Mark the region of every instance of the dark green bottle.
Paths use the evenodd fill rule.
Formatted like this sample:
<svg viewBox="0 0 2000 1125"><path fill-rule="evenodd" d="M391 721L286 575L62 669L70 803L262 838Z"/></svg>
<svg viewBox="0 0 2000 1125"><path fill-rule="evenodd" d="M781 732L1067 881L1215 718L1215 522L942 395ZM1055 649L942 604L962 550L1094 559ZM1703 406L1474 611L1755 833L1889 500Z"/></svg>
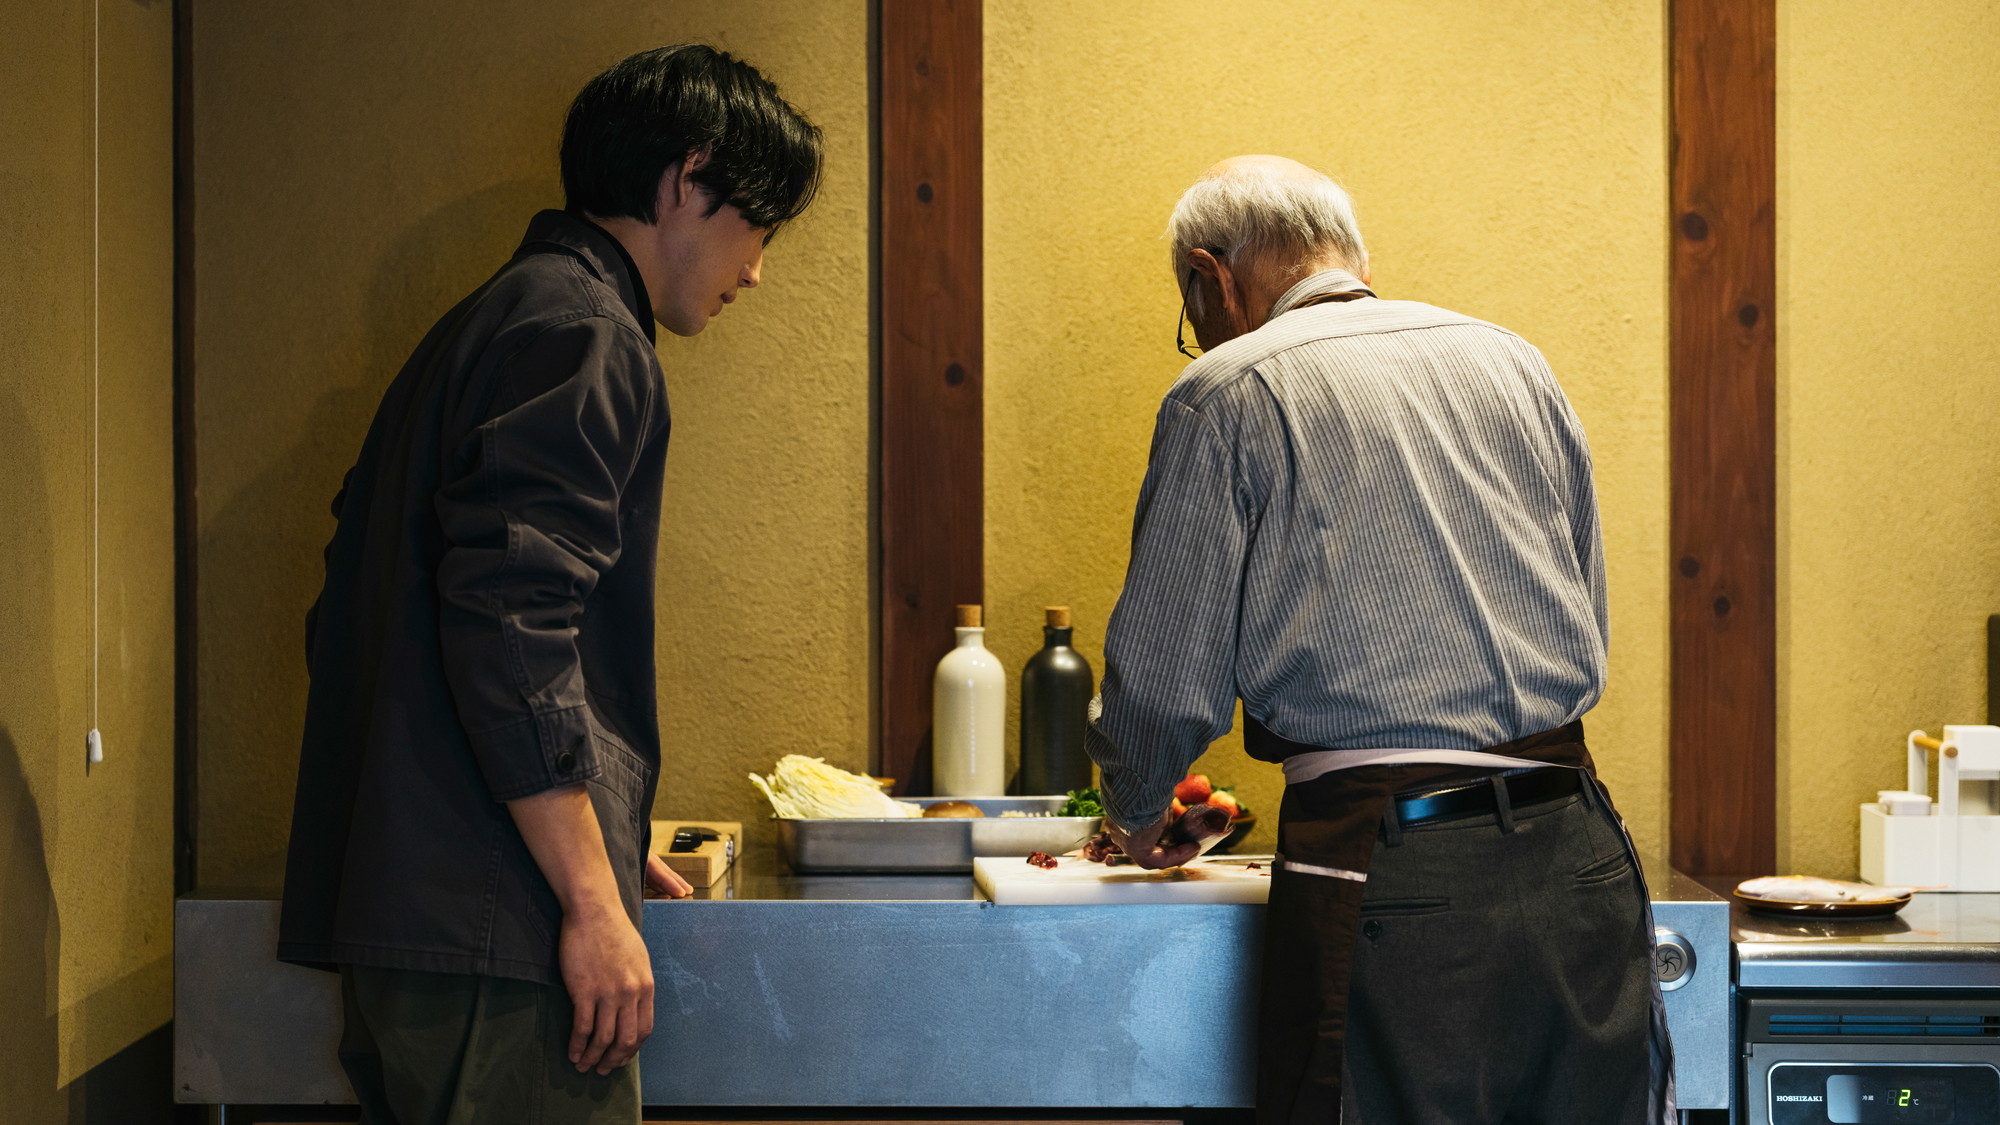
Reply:
<svg viewBox="0 0 2000 1125"><path fill-rule="evenodd" d="M1094 676L1088 663L1073 649L1070 610L1065 606L1046 609L1045 646L1028 661L1022 673L1021 735L1019 785L1024 795L1057 795L1092 785L1092 763L1084 747L1089 704L1094 692Z"/></svg>

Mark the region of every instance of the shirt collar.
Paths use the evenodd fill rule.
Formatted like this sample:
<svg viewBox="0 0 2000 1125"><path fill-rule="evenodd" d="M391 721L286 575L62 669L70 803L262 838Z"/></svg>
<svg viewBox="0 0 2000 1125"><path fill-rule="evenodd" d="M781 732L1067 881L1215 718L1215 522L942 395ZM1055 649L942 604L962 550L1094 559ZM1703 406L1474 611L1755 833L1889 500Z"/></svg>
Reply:
<svg viewBox="0 0 2000 1125"><path fill-rule="evenodd" d="M1273 305L1268 319L1273 319L1295 307L1306 299L1328 293L1352 291L1358 291L1372 297L1376 296L1359 278L1347 271L1335 268L1322 271L1305 278L1284 293Z"/></svg>
<svg viewBox="0 0 2000 1125"><path fill-rule="evenodd" d="M650 341L655 341L655 321L646 287L635 262L620 242L600 226L578 213L552 209L539 212L531 221L517 254L537 245L560 247L578 256L599 279L616 290Z"/></svg>

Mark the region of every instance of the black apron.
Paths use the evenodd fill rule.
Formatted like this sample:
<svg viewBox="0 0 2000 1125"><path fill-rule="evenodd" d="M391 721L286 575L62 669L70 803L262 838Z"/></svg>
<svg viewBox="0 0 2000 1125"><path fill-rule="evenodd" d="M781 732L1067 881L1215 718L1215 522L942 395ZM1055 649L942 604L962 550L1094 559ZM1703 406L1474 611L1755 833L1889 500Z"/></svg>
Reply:
<svg viewBox="0 0 2000 1125"><path fill-rule="evenodd" d="M1367 869L1395 793L1454 787L1493 776L1497 769L1420 758L1424 755L1451 756L1451 751L1393 751L1397 764L1331 765L1342 757L1362 761L1375 751L1336 751L1288 741L1246 715L1246 749L1256 758L1286 762L1289 775L1313 773L1309 780L1290 782L1280 821L1279 852L1267 914L1258 1033L1257 1118L1259 1125L1329 1125L1340 1120L1348 1001ZM1602 813L1616 821L1609 798L1597 780L1580 722L1490 748L1484 754L1520 760L1514 764L1576 768ZM1671 1048L1661 995L1654 981L1651 1010L1653 1125L1675 1123ZM1653 919L1643 873L1621 820L1616 822L1639 882L1646 947L1652 946ZM1300 783L1317 786L1315 806L1340 810L1334 816L1302 816L1289 787ZM1321 768L1295 769L1315 759Z"/></svg>

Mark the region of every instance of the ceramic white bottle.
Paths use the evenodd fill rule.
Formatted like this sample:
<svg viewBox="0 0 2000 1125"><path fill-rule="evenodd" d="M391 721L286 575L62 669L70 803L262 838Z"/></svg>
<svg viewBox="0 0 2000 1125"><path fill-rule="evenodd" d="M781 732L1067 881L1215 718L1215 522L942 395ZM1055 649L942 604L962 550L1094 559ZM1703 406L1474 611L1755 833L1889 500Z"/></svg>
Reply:
<svg viewBox="0 0 2000 1125"><path fill-rule="evenodd" d="M996 796L1005 793L1005 670L997 658L984 647L981 606L957 606L956 646L938 663L934 679L932 764L934 793L939 796Z"/></svg>

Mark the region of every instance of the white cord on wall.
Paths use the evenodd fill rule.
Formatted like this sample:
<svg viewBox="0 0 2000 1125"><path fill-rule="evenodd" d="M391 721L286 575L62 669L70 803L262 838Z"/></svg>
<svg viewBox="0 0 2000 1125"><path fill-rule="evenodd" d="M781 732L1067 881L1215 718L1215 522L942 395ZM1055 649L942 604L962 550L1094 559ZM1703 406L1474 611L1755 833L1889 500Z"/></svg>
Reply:
<svg viewBox="0 0 2000 1125"><path fill-rule="evenodd" d="M92 570L91 613L92 635L91 677L91 727L86 738L87 768L103 761L102 739L99 728L99 701L101 684L100 603L100 523L101 501L100 414L101 208L101 169L100 146L101 124L101 0L93 0L93 43L92 168L93 174L92 339Z"/></svg>

